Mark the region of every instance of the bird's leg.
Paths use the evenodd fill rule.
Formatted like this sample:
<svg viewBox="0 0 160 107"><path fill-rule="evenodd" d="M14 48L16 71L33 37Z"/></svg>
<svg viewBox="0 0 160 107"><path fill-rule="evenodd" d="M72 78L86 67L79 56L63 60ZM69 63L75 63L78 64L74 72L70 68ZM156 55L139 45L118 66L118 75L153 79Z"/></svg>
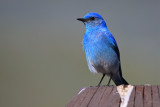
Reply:
<svg viewBox="0 0 160 107"><path fill-rule="evenodd" d="M96 86L100 86L101 83L105 75L104 73L98 85Z"/></svg>
<svg viewBox="0 0 160 107"><path fill-rule="evenodd" d="M108 80L107 86L111 85L110 84L110 82L112 78L112 73L110 76L109 82Z"/></svg>

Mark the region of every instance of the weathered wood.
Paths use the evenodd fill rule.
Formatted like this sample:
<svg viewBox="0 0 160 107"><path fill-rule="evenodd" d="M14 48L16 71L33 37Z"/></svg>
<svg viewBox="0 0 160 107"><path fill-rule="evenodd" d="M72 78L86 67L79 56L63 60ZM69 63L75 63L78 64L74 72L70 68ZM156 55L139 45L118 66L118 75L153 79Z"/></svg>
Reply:
<svg viewBox="0 0 160 107"><path fill-rule="evenodd" d="M153 106L154 107L160 107L160 102L159 91L157 86L152 86L152 96L153 100L152 98Z"/></svg>
<svg viewBox="0 0 160 107"><path fill-rule="evenodd" d="M96 92L92 99L88 105L88 107L98 107L98 105L101 99L106 88L104 87L99 87L97 91L97 94ZM96 102L96 103L95 104L95 102ZM83 107L84 107L84 106L83 105Z"/></svg>
<svg viewBox="0 0 160 107"><path fill-rule="evenodd" d="M135 107L143 107L143 86L136 86L135 100Z"/></svg>
<svg viewBox="0 0 160 107"><path fill-rule="evenodd" d="M112 91L108 97L108 100L104 102L105 103L101 106L104 107L119 107L120 101L120 97L117 91L116 87L114 87Z"/></svg>
<svg viewBox="0 0 160 107"><path fill-rule="evenodd" d="M152 107L152 99L151 86L144 86L144 107Z"/></svg>
<svg viewBox="0 0 160 107"><path fill-rule="evenodd" d="M90 91L88 92L86 97L84 98L83 103L78 107L87 107L90 102L93 98L93 97L98 89L98 87L93 87L91 88L90 86ZM77 107L76 105L75 107Z"/></svg>
<svg viewBox="0 0 160 107"><path fill-rule="evenodd" d="M82 102L83 99L90 90L90 88L84 88L79 91L80 92L75 95L71 101L66 105L66 107L74 107L74 105L78 105L77 107L79 107L80 104ZM81 90L86 89L80 93ZM79 104L79 105L78 105Z"/></svg>
<svg viewBox="0 0 160 107"><path fill-rule="evenodd" d="M107 100L108 102L109 97L108 97L112 91L113 90L113 86L107 86L109 87L104 87L106 88L102 96L101 100L98 105L100 106L98 107L102 107Z"/></svg>
<svg viewBox="0 0 160 107"><path fill-rule="evenodd" d="M99 87L89 87L81 89L72 99L66 106L67 107L119 107L123 105L120 105L124 103L120 102L124 100L122 95L120 99L120 94L118 90L117 92L117 87L115 86L103 86ZM133 90L131 91L130 92L129 100L127 100L128 103L127 107L160 107L160 86L154 85L156 86L148 85L136 85L138 86L134 86ZM125 92L127 90L122 90L122 92Z"/></svg>
<svg viewBox="0 0 160 107"><path fill-rule="evenodd" d="M135 87L134 87L131 94L127 107L134 107L135 95Z"/></svg>

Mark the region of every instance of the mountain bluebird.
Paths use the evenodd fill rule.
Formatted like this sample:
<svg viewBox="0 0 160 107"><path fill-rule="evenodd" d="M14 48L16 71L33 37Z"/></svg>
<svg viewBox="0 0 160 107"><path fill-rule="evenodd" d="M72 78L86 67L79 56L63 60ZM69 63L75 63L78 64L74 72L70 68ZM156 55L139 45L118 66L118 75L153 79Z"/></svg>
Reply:
<svg viewBox="0 0 160 107"><path fill-rule="evenodd" d="M84 35L83 42L83 47L86 55L86 59L88 64L89 70L93 73L102 73L103 75L98 85L99 87L105 75L109 76L110 78L107 85L109 85L111 80L112 79L116 85L117 86L122 84L127 85L128 85L127 81L122 77L121 67L120 58L120 54L117 43L116 42L112 34L110 33L102 16L97 13L87 13L83 18L79 18L76 20L82 21L84 24L86 28L86 31Z"/></svg>

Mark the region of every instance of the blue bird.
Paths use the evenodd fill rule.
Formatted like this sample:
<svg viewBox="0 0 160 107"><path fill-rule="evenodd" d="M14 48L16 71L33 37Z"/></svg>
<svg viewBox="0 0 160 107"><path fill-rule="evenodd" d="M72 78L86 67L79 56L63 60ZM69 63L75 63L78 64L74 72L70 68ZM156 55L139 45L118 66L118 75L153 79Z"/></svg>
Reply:
<svg viewBox="0 0 160 107"><path fill-rule="evenodd" d="M86 55L86 59L88 64L89 70L93 73L102 73L103 75L98 85L99 87L105 75L109 76L110 78L107 85L109 85L111 80L112 79L116 85L116 86L124 84L124 85L128 85L128 83L122 76L121 66L120 59L120 54L117 43L113 36L108 29L106 24L102 16L97 13L88 13L82 18L77 18L77 20L82 21L84 24L86 28L86 31L84 35L83 42L83 47Z"/></svg>

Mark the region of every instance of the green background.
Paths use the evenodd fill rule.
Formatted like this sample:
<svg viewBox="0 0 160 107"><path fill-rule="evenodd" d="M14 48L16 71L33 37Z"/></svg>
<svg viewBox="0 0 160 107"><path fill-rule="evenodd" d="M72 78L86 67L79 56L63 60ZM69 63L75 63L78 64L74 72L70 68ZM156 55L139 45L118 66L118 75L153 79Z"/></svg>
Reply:
<svg viewBox="0 0 160 107"><path fill-rule="evenodd" d="M160 78L160 11L160 0L143 0L137 1L117 0L87 0L42 0L1 0L0 3L0 107L62 107L67 104L72 97L82 88L88 86L96 86L101 77L101 73L96 75L89 72L82 47L81 41L82 41L85 30L83 23L77 21L76 18L82 17L89 12L97 12L103 16L109 29L116 39L120 50L121 55L122 69L124 78L131 84L159 84ZM107 84L108 78L104 79L103 84Z"/></svg>

